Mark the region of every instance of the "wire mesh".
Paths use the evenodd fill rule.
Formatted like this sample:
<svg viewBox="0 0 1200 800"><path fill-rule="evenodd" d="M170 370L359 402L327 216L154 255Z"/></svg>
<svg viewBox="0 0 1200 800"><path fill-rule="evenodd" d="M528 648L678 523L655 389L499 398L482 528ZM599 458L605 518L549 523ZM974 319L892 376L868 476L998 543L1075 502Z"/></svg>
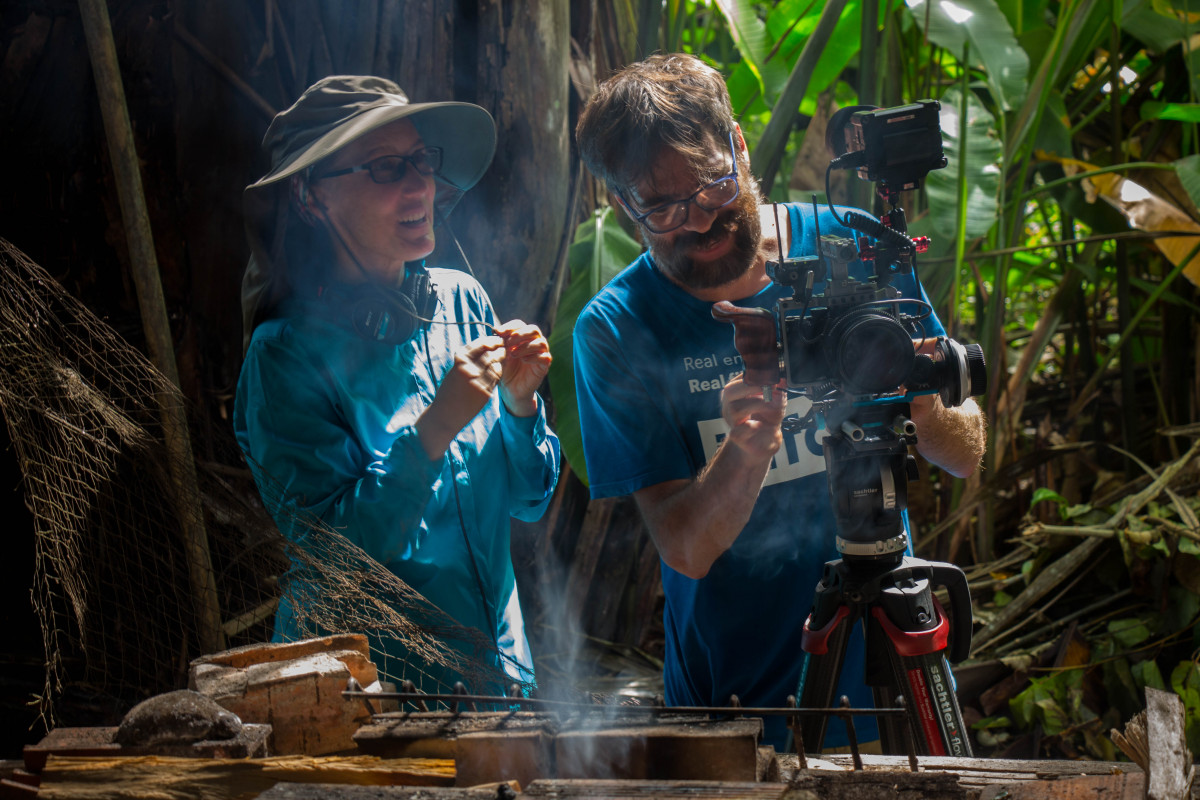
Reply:
<svg viewBox="0 0 1200 800"><path fill-rule="evenodd" d="M429 677L449 668L476 687L504 683L493 642L479 631L459 625L356 546L316 519L299 520L306 532L303 547L285 539L274 526L229 433L205 449L216 461L196 461L194 485L180 485L164 436L164 412L186 405L182 394L149 361L12 244L0 238L0 406L22 474L25 500L34 518L33 606L41 628L46 660L45 688L37 702L45 726L54 727L56 703L70 687L80 687L105 701L113 718L149 695L186 686L189 661L203 653L201 632L208 599L194 595L193 554L181 531L198 527L206 538L223 643L229 647L268 640L281 593L287 592L304 636L344 632L366 633L383 680L414 679L434 692L453 689ZM387 655L396 641L406 656ZM201 520L180 518L195 513Z"/></svg>

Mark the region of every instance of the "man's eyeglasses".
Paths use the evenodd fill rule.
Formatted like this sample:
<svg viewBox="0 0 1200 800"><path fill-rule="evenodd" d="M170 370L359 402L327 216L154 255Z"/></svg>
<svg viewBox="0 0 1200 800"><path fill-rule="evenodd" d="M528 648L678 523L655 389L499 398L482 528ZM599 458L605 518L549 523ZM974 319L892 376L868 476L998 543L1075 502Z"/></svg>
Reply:
<svg viewBox="0 0 1200 800"><path fill-rule="evenodd" d="M690 206L694 203L706 212L712 212L731 204L738 196L740 191L737 179L737 159L732 131L729 135L729 145L733 163L732 172L702 187L687 198L659 205L641 214L634 212L628 200L618 191L619 196L631 212L634 219L654 234L665 234L683 226L688 220Z"/></svg>
<svg viewBox="0 0 1200 800"><path fill-rule="evenodd" d="M428 147L409 155L387 155L378 157L358 166L333 171L313 177L315 180L346 175L366 170L374 182L378 184L397 182L404 178L410 165L422 176L429 176L439 171L442 163L443 150L439 147Z"/></svg>

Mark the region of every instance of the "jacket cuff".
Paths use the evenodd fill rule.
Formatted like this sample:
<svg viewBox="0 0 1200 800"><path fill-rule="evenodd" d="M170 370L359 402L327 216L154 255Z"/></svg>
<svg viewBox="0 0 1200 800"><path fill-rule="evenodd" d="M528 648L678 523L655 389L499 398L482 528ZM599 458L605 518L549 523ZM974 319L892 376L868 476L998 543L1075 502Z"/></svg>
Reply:
<svg viewBox="0 0 1200 800"><path fill-rule="evenodd" d="M501 425L506 442L531 442L536 447L540 447L547 437L547 426L545 404L539 393L535 393L537 409L535 414L525 417L519 417L509 412L501 402Z"/></svg>
<svg viewBox="0 0 1200 800"><path fill-rule="evenodd" d="M424 486L430 486L442 470L442 459L430 460L422 445L415 426L408 425L401 428L389 451L386 460L390 467L389 474L395 475L401 472L411 476L414 471L420 477L424 478Z"/></svg>

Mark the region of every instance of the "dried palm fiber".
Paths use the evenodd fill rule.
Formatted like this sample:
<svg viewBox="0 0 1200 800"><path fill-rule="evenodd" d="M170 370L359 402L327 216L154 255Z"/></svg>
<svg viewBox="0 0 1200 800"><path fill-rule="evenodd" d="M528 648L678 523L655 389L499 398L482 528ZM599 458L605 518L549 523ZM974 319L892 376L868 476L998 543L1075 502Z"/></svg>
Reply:
<svg viewBox="0 0 1200 800"><path fill-rule="evenodd" d="M46 659L46 684L40 700L44 723L55 725L55 705L69 688L85 690L115 718L145 696L185 686L189 661L200 654L198 604L192 594L178 508L197 508L204 514L224 636L229 647L268 639L282 572L291 566L306 576L300 587L291 581L295 608L303 609L299 628L306 634L357 632L368 633L383 679L413 679L430 692L453 689L421 679L433 665L456 670L471 687L502 681L493 642L479 631L460 626L349 541L314 518L301 521L308 531L303 548L283 539L266 513L229 435L207 447L217 460L197 463L199 504L174 503L160 418L163 402L185 404L182 395L145 357L75 299L15 246L0 238L0 407L22 475L25 500L33 515L35 539L33 605L41 627ZM397 639L409 655L404 661L382 655L379 644Z"/></svg>

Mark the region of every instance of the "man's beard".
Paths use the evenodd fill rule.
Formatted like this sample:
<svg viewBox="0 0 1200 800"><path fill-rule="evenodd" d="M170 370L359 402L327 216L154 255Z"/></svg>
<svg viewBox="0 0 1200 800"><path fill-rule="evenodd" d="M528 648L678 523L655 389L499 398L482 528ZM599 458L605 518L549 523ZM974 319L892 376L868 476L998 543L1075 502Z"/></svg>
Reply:
<svg viewBox="0 0 1200 800"><path fill-rule="evenodd" d="M680 233L669 243L662 242L660 235L646 234L646 242L657 265L669 277L688 289L701 290L715 288L732 282L746 274L753 264L761 243L761 224L758 211L759 204L751 187L746 187L731 208L721 209L710 228L702 233L688 231ZM733 236L732 250L716 260L694 261L687 255L688 251L725 239L731 232Z"/></svg>

